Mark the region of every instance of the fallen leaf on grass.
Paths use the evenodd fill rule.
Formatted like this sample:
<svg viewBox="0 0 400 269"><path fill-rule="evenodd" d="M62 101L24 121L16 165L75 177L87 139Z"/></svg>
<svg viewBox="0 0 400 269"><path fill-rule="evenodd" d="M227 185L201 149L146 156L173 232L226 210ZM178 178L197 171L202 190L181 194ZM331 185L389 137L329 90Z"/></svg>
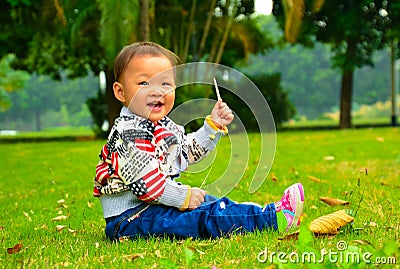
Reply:
<svg viewBox="0 0 400 269"><path fill-rule="evenodd" d="M309 227L309 229L313 232L318 235L325 234L329 234L334 235L338 233L339 229L349 223L353 222L354 218L346 213L347 212L343 209L320 217L312 221Z"/></svg>
<svg viewBox="0 0 400 269"><path fill-rule="evenodd" d="M19 243L14 246L10 248L7 248L7 253L10 254L14 254L20 252L23 246L21 243Z"/></svg>
<svg viewBox="0 0 400 269"><path fill-rule="evenodd" d="M46 224L42 224L42 225L35 227L34 230L38 230L43 229L48 230L49 229L47 225Z"/></svg>
<svg viewBox="0 0 400 269"><path fill-rule="evenodd" d="M358 244L359 245L369 245L373 246L369 241L362 239L356 239L358 240L353 240L350 242Z"/></svg>
<svg viewBox="0 0 400 269"><path fill-rule="evenodd" d="M331 206L342 206L349 205L349 203L350 202L339 199L327 197L320 197L320 200L325 203Z"/></svg>
<svg viewBox="0 0 400 269"><path fill-rule="evenodd" d="M330 155L329 156L325 156L324 155L323 160L327 161L331 161L335 160L335 157Z"/></svg>
<svg viewBox="0 0 400 269"><path fill-rule="evenodd" d="M32 221L32 220L28 213L27 212L23 212L23 214L27 219L28 221Z"/></svg>
<svg viewBox="0 0 400 269"><path fill-rule="evenodd" d="M68 228L68 232L72 234L74 234L78 231L76 230L75 230Z"/></svg>
<svg viewBox="0 0 400 269"><path fill-rule="evenodd" d="M142 253L136 253L138 254L124 255L123 257L128 260L134 260L138 258L144 258L144 254Z"/></svg>
<svg viewBox="0 0 400 269"><path fill-rule="evenodd" d="M198 249L193 246L189 246L188 249L192 250L194 252L199 252L197 253L204 255L202 254L206 254L206 253Z"/></svg>
<svg viewBox="0 0 400 269"><path fill-rule="evenodd" d="M311 179L313 181L318 183L322 183L321 179L318 178L313 176L307 176L307 178Z"/></svg>
<svg viewBox="0 0 400 269"><path fill-rule="evenodd" d="M400 189L400 186L393 185L383 182L381 182L381 185L384 186L388 186L388 187Z"/></svg>
<svg viewBox="0 0 400 269"><path fill-rule="evenodd" d="M67 226L63 225L57 225L56 228L57 231L60 232Z"/></svg>
<svg viewBox="0 0 400 269"><path fill-rule="evenodd" d="M68 217L64 215L59 215L61 216L58 216L52 219L52 221L63 221L67 219L68 219Z"/></svg>
<svg viewBox="0 0 400 269"><path fill-rule="evenodd" d="M365 228L366 226L371 227L376 227L379 225L375 222L371 221L372 222L364 223Z"/></svg>
<svg viewBox="0 0 400 269"><path fill-rule="evenodd" d="M271 176L272 181L277 182L278 180L273 172L272 171Z"/></svg>
<svg viewBox="0 0 400 269"><path fill-rule="evenodd" d="M297 240L298 240L299 232L298 230L297 232L296 232L289 234L286 235L282 237L279 237L278 240L282 241Z"/></svg>

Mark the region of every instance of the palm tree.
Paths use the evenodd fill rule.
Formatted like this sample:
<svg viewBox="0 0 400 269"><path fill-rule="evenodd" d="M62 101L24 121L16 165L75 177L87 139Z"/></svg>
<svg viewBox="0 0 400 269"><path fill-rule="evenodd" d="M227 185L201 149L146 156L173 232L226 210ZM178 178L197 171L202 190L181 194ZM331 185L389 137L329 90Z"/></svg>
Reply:
<svg viewBox="0 0 400 269"><path fill-rule="evenodd" d="M122 47L126 44L140 40L140 37L137 35L139 26L140 10L138 1L110 0L97 0L101 12L100 29L100 42L103 49L106 62L104 66L104 70L106 74L106 89L105 98L107 105L107 118L110 129L115 119L119 114L121 104L116 99L113 94L112 85L114 81L113 68L113 62L115 57Z"/></svg>

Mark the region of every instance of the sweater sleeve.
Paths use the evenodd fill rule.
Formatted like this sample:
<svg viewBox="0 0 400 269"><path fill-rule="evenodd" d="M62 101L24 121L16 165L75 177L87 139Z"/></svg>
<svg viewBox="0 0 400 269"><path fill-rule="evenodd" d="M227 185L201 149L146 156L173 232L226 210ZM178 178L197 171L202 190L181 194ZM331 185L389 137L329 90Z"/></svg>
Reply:
<svg viewBox="0 0 400 269"><path fill-rule="evenodd" d="M221 137L227 132L223 131L219 131L215 129L206 121L205 121L202 127L195 132L187 134L187 140L186 142L188 147L189 163L194 163L198 162L208 155L216 146Z"/></svg>

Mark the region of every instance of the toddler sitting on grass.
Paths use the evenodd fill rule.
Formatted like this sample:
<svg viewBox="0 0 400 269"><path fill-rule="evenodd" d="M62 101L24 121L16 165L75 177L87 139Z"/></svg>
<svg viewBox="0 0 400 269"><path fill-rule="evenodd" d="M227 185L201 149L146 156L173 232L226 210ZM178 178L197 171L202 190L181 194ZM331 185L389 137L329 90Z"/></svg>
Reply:
<svg viewBox="0 0 400 269"><path fill-rule="evenodd" d="M253 232L257 230L272 229L282 231L286 231L299 225L304 203L304 191L301 184L297 183L286 189L280 201L262 206L250 203L237 203L227 198L216 198L207 194L204 190L186 185L176 181L189 164L200 161L214 149L220 137L228 132L227 127L235 117L227 104L220 100L216 102L211 112L205 119L203 126L194 133L185 134L183 127L176 124L167 116L173 107L175 98L175 75L173 67L177 65L178 59L175 54L159 45L149 42L140 42L124 47L115 59L114 73L115 79L113 87L115 97L124 105L110 132L107 142L101 149L94 182L94 196L99 197L106 223L106 236L112 240L117 240L121 237L135 238L140 237L155 236L210 238L222 237L234 233Z"/></svg>

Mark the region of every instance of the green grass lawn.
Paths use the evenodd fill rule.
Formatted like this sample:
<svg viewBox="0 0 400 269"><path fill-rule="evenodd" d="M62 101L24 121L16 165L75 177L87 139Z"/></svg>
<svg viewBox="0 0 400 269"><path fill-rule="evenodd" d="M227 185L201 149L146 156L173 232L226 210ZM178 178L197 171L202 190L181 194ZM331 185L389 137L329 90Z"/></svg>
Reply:
<svg viewBox="0 0 400 269"><path fill-rule="evenodd" d="M297 266L305 268L355 268L376 267L353 259L357 255L371 253L371 262L377 258L388 263L396 259L397 265L387 265L388 268L399 267L400 223L400 128L391 128L323 131L295 131L278 133L275 159L269 175L265 166L265 181L256 192L250 194L248 190L255 168L259 163L259 137L254 134L249 134L250 148L243 147L238 150L250 151L249 159L241 159L241 152L232 154L229 137L223 139L211 159L215 158L217 163L209 167L210 161L206 159L204 167L199 167L182 176L182 181L199 186L207 174L210 180L223 175L226 169L241 168L239 183L228 196L237 201L252 201L263 204L278 200L286 187L295 182L302 182L305 188L306 198L305 212L298 240L283 238L278 232L266 231L214 240L171 240L160 238L144 239L114 243L107 241L104 234L104 222L99 202L92 195L92 181L98 153L104 141L56 142L0 144L2 179L0 183L0 205L2 210L0 216L0 268L64 268L96 268L103 266L114 268L128 267L139 268L271 268L270 256L274 256L275 265L284 268L292 268L297 257L300 262L303 253L315 253L319 259L322 253L337 252L336 256L324 256L322 261L304 262ZM310 222L317 217L341 209L332 207L320 202L319 196L327 196L350 201L349 209L356 213L354 223L334 236L315 237L307 229ZM22 247L10 255L6 250L18 244ZM347 250L337 250L338 243L347 243ZM57 220L59 216L65 216L65 220ZM282 252L281 256L272 254Z"/></svg>

